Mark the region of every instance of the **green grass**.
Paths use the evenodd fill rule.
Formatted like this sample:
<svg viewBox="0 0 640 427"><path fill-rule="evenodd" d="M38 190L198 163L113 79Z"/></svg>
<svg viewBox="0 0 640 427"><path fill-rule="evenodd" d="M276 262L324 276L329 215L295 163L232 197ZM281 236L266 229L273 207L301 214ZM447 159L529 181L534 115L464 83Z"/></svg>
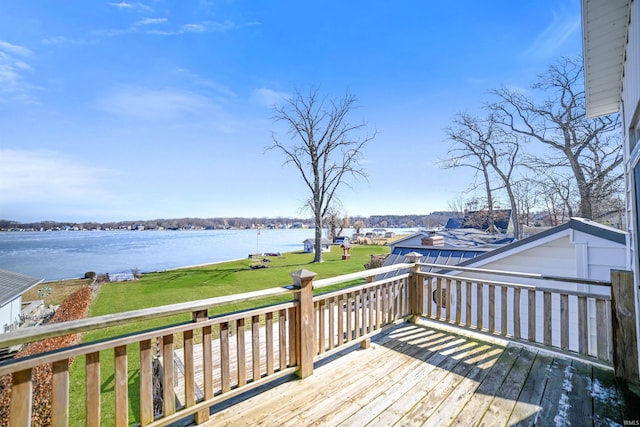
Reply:
<svg viewBox="0 0 640 427"><path fill-rule="evenodd" d="M300 269L306 269L317 273L316 280L364 270L363 265L369 261L371 254L388 253L389 248L384 246L356 245L351 249L351 260L342 260L342 250L335 245L330 253L323 253L324 263L313 263L313 255L300 252L286 253L279 257L270 257L269 268L251 269L251 265L259 262L250 259L234 261L199 267L145 274L138 281L111 283L102 286L90 309L90 317L171 304L259 290L288 285L293 282L291 273ZM72 366L71 374L70 425L85 425L84 390L84 357L79 357ZM114 402L113 387L113 351L101 352L102 410L103 425L113 425ZM132 326L112 328L85 334L83 341L90 342L113 336L190 320L190 315L180 315L147 322L140 322ZM139 365L138 345L128 347L129 393L129 423L138 423L139 393L138 373ZM216 309L215 313L227 312L277 302L277 297L258 302L240 303Z"/></svg>

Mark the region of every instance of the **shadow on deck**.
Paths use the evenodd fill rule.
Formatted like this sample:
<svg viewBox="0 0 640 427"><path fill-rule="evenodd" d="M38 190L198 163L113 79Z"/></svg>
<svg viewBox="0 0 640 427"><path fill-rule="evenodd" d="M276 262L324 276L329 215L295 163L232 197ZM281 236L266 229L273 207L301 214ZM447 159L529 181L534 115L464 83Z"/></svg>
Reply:
<svg viewBox="0 0 640 427"><path fill-rule="evenodd" d="M640 399L636 389L616 379L611 370L579 360L502 340L453 331L431 324L401 323L386 330L374 338L369 349L361 349L356 345L316 364L313 376L298 381L289 377L240 395L213 408L209 426L267 425L296 426L320 425L371 426L390 425L487 425L491 426L504 425L638 425L640 418Z"/></svg>

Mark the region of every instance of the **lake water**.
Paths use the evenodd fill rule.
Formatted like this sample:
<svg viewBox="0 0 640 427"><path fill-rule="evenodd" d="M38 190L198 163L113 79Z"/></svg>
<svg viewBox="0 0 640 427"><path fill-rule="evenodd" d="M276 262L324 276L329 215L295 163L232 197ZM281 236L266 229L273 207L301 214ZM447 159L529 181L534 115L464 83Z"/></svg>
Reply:
<svg viewBox="0 0 640 427"><path fill-rule="evenodd" d="M83 277L85 272L108 273L130 272L133 267L142 272L147 272L245 258L252 253L275 252L291 252L303 249L303 241L314 236L314 229L296 229L274 230L262 229L259 235L256 230L151 231L66 231L44 232L0 232L0 268L44 279L46 281ZM351 235L353 231L348 229L345 235Z"/></svg>

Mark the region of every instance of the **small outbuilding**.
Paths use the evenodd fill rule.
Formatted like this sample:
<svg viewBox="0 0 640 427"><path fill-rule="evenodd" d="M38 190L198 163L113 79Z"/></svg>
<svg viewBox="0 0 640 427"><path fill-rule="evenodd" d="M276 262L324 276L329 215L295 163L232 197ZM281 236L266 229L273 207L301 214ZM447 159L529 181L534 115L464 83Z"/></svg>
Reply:
<svg viewBox="0 0 640 427"><path fill-rule="evenodd" d="M347 236L337 236L335 239L335 244L341 245L346 244L346 245L350 245L350 238Z"/></svg>
<svg viewBox="0 0 640 427"><path fill-rule="evenodd" d="M311 238L309 238L303 241L304 247L304 252L307 253L314 253L315 251L314 247L315 245L315 239ZM325 238L321 238L321 248L322 252L330 252L332 243L330 239Z"/></svg>
<svg viewBox="0 0 640 427"><path fill-rule="evenodd" d="M0 334L12 331L18 325L19 319L22 309L22 294L42 282L44 280L17 273L0 269Z"/></svg>

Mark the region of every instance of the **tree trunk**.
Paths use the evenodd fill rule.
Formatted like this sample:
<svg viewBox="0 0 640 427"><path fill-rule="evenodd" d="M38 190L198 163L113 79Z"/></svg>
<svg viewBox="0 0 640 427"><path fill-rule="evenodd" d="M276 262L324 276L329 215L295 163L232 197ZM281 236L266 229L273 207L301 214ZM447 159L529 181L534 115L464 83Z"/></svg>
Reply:
<svg viewBox="0 0 640 427"><path fill-rule="evenodd" d="M314 263L316 262L320 263L323 261L322 256L322 216L319 211L315 215L315 246Z"/></svg>

